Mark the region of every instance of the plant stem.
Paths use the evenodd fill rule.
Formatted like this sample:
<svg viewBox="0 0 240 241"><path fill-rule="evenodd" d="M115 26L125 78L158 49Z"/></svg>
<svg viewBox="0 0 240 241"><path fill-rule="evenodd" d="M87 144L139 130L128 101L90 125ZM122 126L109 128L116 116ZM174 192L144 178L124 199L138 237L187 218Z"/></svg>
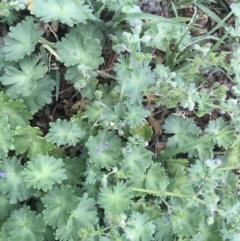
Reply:
<svg viewBox="0 0 240 241"><path fill-rule="evenodd" d="M179 193L167 192L168 191L164 192L164 195L173 197L177 197L181 198L190 199L194 200L202 204L207 205L209 205L206 202L194 196L191 196ZM154 190L150 190L138 188L131 188L131 190L140 192L144 192L149 194L153 194L159 196L161 196L160 192Z"/></svg>

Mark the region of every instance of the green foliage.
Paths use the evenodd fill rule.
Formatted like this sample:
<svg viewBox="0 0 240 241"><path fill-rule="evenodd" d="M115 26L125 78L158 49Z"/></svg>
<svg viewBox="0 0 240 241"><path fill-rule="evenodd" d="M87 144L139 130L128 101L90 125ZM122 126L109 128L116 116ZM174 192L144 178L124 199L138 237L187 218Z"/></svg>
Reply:
<svg viewBox="0 0 240 241"><path fill-rule="evenodd" d="M21 208L13 211L7 221L5 222L3 227L4 227L9 236L8 235L9 240L15 241L19 240L19 236L21 233L21 238L25 239L23 240L28 240L39 241L43 240L43 237L42 233L44 232L44 223L40 214L36 214L36 212L31 211L29 207L25 206Z"/></svg>
<svg viewBox="0 0 240 241"><path fill-rule="evenodd" d="M26 128L20 127L22 126L17 126L15 130L14 144L15 150L17 154L22 154L26 152L28 157L31 158L35 157L38 154L47 154L49 150L53 150L55 146L53 144L46 142L46 138L42 137L42 133L39 129L38 127L33 127L29 126Z"/></svg>
<svg viewBox="0 0 240 241"><path fill-rule="evenodd" d="M151 70L151 69L148 62L139 62L141 63L136 63L136 65L131 67L135 70L130 72L128 76L124 79L120 74L118 82L121 87L121 88L125 87L124 92L124 96L125 96L129 97L130 103L130 104L141 103L143 97L143 93L146 92L148 86L154 83L155 79L153 78L155 77Z"/></svg>
<svg viewBox="0 0 240 241"><path fill-rule="evenodd" d="M29 196L31 192L31 189L28 189L26 183L24 182L24 178L20 172L24 169L23 168L20 164L20 160L16 160L18 159L14 157L12 158L4 158L2 163L1 166L2 171L4 174L2 178L0 180L0 190L2 194L6 194L9 199L10 204L15 204L19 201L21 201L26 200Z"/></svg>
<svg viewBox="0 0 240 241"><path fill-rule="evenodd" d="M78 8L78 7L73 0L70 1L66 0L59 0L61 1L55 0L51 1L47 0L35 0L32 6L31 13L32 14L38 16L36 17L40 17L41 21L48 22L59 20L61 23L69 25L72 28L74 24L81 23L86 23L87 17L90 12L91 14L91 11L88 6L83 4L85 2L83 1L78 1L78 4L80 4L81 8Z"/></svg>
<svg viewBox="0 0 240 241"><path fill-rule="evenodd" d="M162 126L166 133L174 134L172 137L168 138L167 146L168 146L172 149L178 148L179 147L185 144L197 139L199 134L200 134L200 130L193 121L191 118L185 119L179 116L169 116L165 121L164 125Z"/></svg>
<svg viewBox="0 0 240 241"><path fill-rule="evenodd" d="M30 124L29 120L32 119L32 113L27 110L25 105L24 105L22 100L12 100L9 94L5 94L2 92L0 92L0 118L1 120L4 124L5 126L5 121L3 120L7 120L7 123L13 128L20 126L26 127Z"/></svg>
<svg viewBox="0 0 240 241"><path fill-rule="evenodd" d="M75 146L77 142L78 142L81 137L82 139L85 133L73 122L68 122L65 120L61 121L59 118L56 122L52 123L50 123L50 128L49 133L47 138L49 142L56 143L57 146L64 145L66 144Z"/></svg>
<svg viewBox="0 0 240 241"><path fill-rule="evenodd" d="M136 241L139 240L143 240L150 241L155 230L155 226L146 214L142 214L135 212L133 212L130 216L130 217L127 221L126 226L124 229L125 237L128 239Z"/></svg>
<svg viewBox="0 0 240 241"><path fill-rule="evenodd" d="M6 119L4 119L0 124L0 130L1 134L0 143L0 157L7 156L8 151L14 149L13 142L14 132L11 128Z"/></svg>
<svg viewBox="0 0 240 241"><path fill-rule="evenodd" d="M77 197L74 196L74 193L70 186L61 186L60 188L55 186L43 197L41 199L43 203L45 208L43 211L43 220L54 228L59 227L60 227L67 224L68 218L71 213L77 206L78 201ZM70 199L68 198L71 197Z"/></svg>
<svg viewBox="0 0 240 241"><path fill-rule="evenodd" d="M57 48L60 56L66 66L72 66L80 64L84 64L87 66L94 68L98 68L99 64L103 63L103 59L100 57L101 53L101 41L103 37L102 33L99 30L96 26L92 25L77 25L77 27L71 29L69 34L66 34L65 38L62 39L62 41L57 43Z"/></svg>
<svg viewBox="0 0 240 241"><path fill-rule="evenodd" d="M75 240L78 236L78 230L83 229L87 229L93 227L97 222L98 221L95 203L94 199L90 198L88 198L88 196L85 192L84 194L80 199L77 205L76 209L73 210L70 215L67 224L62 226L61 228L57 229L56 236L56 238L59 238L64 241L71 239Z"/></svg>
<svg viewBox="0 0 240 241"><path fill-rule="evenodd" d="M120 162L121 148L121 142L120 140L114 133L106 131L99 131L98 135L94 137L90 136L86 145L89 149L89 157L90 155L89 161L90 163L94 163L94 165L98 167L105 168L108 170L115 165Z"/></svg>
<svg viewBox="0 0 240 241"><path fill-rule="evenodd" d="M5 60L8 61L13 61L18 62L21 58L22 60L25 55L30 55L34 50L37 43L42 33L38 28L36 24L33 23L34 19L31 17L26 17L26 20L24 20L20 23L17 24L16 27L10 27L10 31L11 31L7 37L5 39L4 43L3 50L5 54Z"/></svg>
<svg viewBox="0 0 240 241"><path fill-rule="evenodd" d="M0 217L1 226L0 240L97 241L191 241L239 241L239 223L240 205L238 175L231 170L240 169L239 155L240 145L240 109L239 64L240 46L236 40L240 37L238 26L240 22L239 3L230 4L231 12L227 15L228 8L222 0L217 3L210 1L173 1L164 9L164 1L106 0L89 1L77 0L36 0L32 1L12 0L0 2L0 22L5 23L1 28L2 34L0 52ZM213 25L209 31L205 32L205 27L198 29L205 15ZM236 28L225 21L231 17L235 17ZM191 10L188 17L182 17L183 7ZM219 17L210 9L218 9ZM171 12L170 17L162 17Z"/></svg>
<svg viewBox="0 0 240 241"><path fill-rule="evenodd" d="M99 200L98 202L103 209L107 212L116 213L120 214L121 213L128 209L131 203L131 199L130 190L128 190L126 186L127 185L122 182L120 182L115 185L117 186L110 187L106 187L100 188Z"/></svg>
<svg viewBox="0 0 240 241"><path fill-rule="evenodd" d="M38 154L35 158L30 161L32 162L28 162L26 167L24 169L21 174L23 175L28 188L32 187L39 190L41 189L46 192L47 191L51 189L55 183L62 183L63 180L67 178L64 167L63 169L64 164L62 160L63 159L57 159L53 157L49 156L46 156Z"/></svg>

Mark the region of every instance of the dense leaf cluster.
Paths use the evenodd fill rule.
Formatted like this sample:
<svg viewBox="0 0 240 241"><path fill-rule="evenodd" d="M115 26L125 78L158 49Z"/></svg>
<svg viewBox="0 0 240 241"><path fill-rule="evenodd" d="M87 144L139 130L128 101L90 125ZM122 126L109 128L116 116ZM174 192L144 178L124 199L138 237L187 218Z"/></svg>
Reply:
<svg viewBox="0 0 240 241"><path fill-rule="evenodd" d="M200 1L184 1L185 6L193 6L195 13L192 18L167 18L143 13L140 6L153 1L121 0L100 0L94 1L72 0L45 0L21 1L11 0L0 3L1 22L9 24L9 31L0 48L0 203L0 239L6 241L30 240L67 241L83 240L88 241L181 241L235 241L240 239L240 205L238 177L232 170L239 169L240 131L239 106L239 59L240 47L234 38L239 37L239 29L228 26L212 12L204 7ZM46 135L32 121L44 105L52 104L52 93L58 101L61 80L74 86L76 93L81 95L79 111L67 119L56 118L50 124ZM223 26L224 37L210 36L211 32L199 37L193 34L198 29L194 26L197 9L204 11L217 23L215 30ZM231 94L228 87L217 82L209 84L207 77L215 72L223 73L231 82ZM116 53L116 62L105 70L104 48L110 44L112 51ZM154 153L148 140L157 143L164 132L166 148L159 156L158 150ZM240 20L240 3L232 3L230 15L234 16L238 25ZM164 120L155 118L154 108L162 106L169 110ZM224 51L217 49L227 38L233 47ZM60 72L51 67L52 61L65 67L60 80ZM176 17L183 3L172 2L172 8ZM57 29L53 30L53 23L64 32L64 36L58 39ZM47 35L45 28L49 28L54 36L54 40ZM31 12L22 20L26 13L18 11L25 8ZM208 120L203 127L199 121L207 116ZM158 50L165 53L164 60L157 54ZM206 43L205 39L215 40ZM186 113L192 113L189 118Z"/></svg>

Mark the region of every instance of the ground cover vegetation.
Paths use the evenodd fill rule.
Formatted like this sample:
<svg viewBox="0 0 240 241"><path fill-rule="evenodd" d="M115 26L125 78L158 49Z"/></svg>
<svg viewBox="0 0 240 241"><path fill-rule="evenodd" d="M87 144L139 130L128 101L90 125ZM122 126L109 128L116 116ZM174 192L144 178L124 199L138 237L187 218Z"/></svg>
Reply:
<svg viewBox="0 0 240 241"><path fill-rule="evenodd" d="M240 241L240 209L238 171L240 167L240 44L240 1L162 0L84 0L3 0L0 4L1 25L0 70L0 240L7 241L41 241L129 241Z"/></svg>

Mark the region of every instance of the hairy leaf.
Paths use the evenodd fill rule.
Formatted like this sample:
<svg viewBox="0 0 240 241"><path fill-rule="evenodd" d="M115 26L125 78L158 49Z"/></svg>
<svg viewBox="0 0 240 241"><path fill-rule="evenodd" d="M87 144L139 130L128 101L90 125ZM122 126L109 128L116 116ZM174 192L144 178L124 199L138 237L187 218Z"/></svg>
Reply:
<svg viewBox="0 0 240 241"><path fill-rule="evenodd" d="M43 78L38 80L33 84L33 88L31 92L30 96L26 97L25 96L21 97L23 100L28 110L29 110L35 113L36 112L40 109L46 104L50 104L52 101L52 92L54 89L55 85L55 81L52 79L50 79L50 76L46 75Z"/></svg>
<svg viewBox="0 0 240 241"><path fill-rule="evenodd" d="M1 166L1 168L4 174L4 178L0 178L0 192L7 195L11 204L15 204L18 202L16 201L21 201L25 200L29 197L31 189L27 189L27 188L26 184L22 175L21 172L24 168L20 165L20 161L15 157L14 157L10 159L3 159L3 163Z"/></svg>
<svg viewBox="0 0 240 241"><path fill-rule="evenodd" d="M79 25L76 27L71 29L69 34L68 34L57 43L57 49L60 57L66 66L72 66L76 65L83 64L93 69L97 69L99 65L103 62L103 58L99 56L101 56L101 51L102 49L101 44L101 40L103 37L102 33L98 30L96 26L90 24L86 26L84 25Z"/></svg>
<svg viewBox="0 0 240 241"><path fill-rule="evenodd" d="M56 119L58 120L49 124L51 128L50 129L47 138L49 142L56 143L57 146L63 145L67 145L66 144L75 146L81 137L82 139L85 133L85 132L80 129L76 124L72 122L68 122L65 120Z"/></svg>
<svg viewBox="0 0 240 241"><path fill-rule="evenodd" d="M3 50L5 54L5 60L10 61L14 61L16 62L24 58L25 55L29 55L34 51L35 47L42 33L36 24L34 24L33 19L32 17L26 17L22 22L17 24L16 27L10 27L10 31L7 37L6 38L5 37Z"/></svg>
<svg viewBox="0 0 240 241"><path fill-rule="evenodd" d="M63 186L63 185L59 188L60 187L55 187L48 192L45 196L41 198L45 208L43 211L43 220L54 228L58 227L58 228L67 224L68 219L72 211L77 207L78 199L74 194L73 190L68 186ZM71 197L70 199L68 198Z"/></svg>
<svg viewBox="0 0 240 241"><path fill-rule="evenodd" d="M135 174L144 173L148 167L152 164L152 153L141 146L137 147L136 147L128 152L124 153L124 157L120 164L121 164L122 168L123 171L128 172L131 174Z"/></svg>
<svg viewBox="0 0 240 241"><path fill-rule="evenodd" d="M149 116L149 112L141 107L142 106L135 105L131 105L128 103L126 103L127 109L127 110L124 117L125 122L131 127L129 128L134 128L140 126L141 126L146 122L146 118Z"/></svg>
<svg viewBox="0 0 240 241"><path fill-rule="evenodd" d="M5 74L0 79L3 85L7 86L7 92L10 93L13 98L16 98L20 96L20 95L25 96L30 96L33 91L36 87L36 80L42 78L47 71L47 67L42 64L44 63L38 63L40 57L36 56L32 56L34 57L26 57L23 59L19 61L20 70L11 66L9 66L5 67Z"/></svg>
<svg viewBox="0 0 240 241"><path fill-rule="evenodd" d="M31 241L40 241L44 240L42 235L44 231L45 227L45 225L40 214L36 215L36 212L32 211L31 211L29 207L25 206L17 210L14 210L9 218L4 224L4 229L5 227L7 234L8 232L8 240L11 241L19 241L20 236L22 240Z"/></svg>
<svg viewBox="0 0 240 241"><path fill-rule="evenodd" d="M57 20L59 20L61 23L69 25L72 28L74 24L81 23L86 23L86 21L90 15L88 15L92 12L89 8L88 5L84 5L82 0L78 1L82 8L78 8L74 2L73 0L34 0L31 10L31 14L35 15L38 17L40 17L41 21L47 22L51 22Z"/></svg>
<svg viewBox="0 0 240 241"><path fill-rule="evenodd" d="M113 133L105 131L99 131L97 136L93 137L94 136L90 136L86 145L89 149L90 160L89 161L98 167L105 168L108 170L119 162L119 158L121 154L121 143L119 138Z"/></svg>
<svg viewBox="0 0 240 241"><path fill-rule="evenodd" d="M124 212L124 211L128 209L132 201L131 200L131 191L126 186L123 182L119 182L115 185L117 186L106 187L100 188L100 191L98 203L104 208L106 212L117 213L119 214Z"/></svg>
<svg viewBox="0 0 240 241"><path fill-rule="evenodd" d="M28 126L27 128L23 128L19 126L15 129L14 145L15 149L15 150L17 154L22 154L26 152L27 150L27 156L31 158L35 157L38 154L47 154L49 150L50 151L56 147L52 144L47 142L45 138L41 137L42 133L38 127L34 127Z"/></svg>
<svg viewBox="0 0 240 241"><path fill-rule="evenodd" d="M67 176L65 173L65 169L63 168L64 164L62 160L63 159L55 159L54 157L37 154L35 158L28 162L26 166L22 172L21 172L28 187L32 187L39 190L42 189L43 191L47 191L52 188L55 183L62 183L63 180L67 178Z"/></svg>
<svg viewBox="0 0 240 241"><path fill-rule="evenodd" d="M86 229L91 227L97 223L98 219L96 216L97 215L95 203L94 199L90 198L87 197L89 196L85 193L80 199L80 200L77 207L70 215L70 216L66 225L59 228L56 232L56 238L61 240L63 241L72 240L76 240L79 236L78 237L78 232L81 228Z"/></svg>
<svg viewBox="0 0 240 241"><path fill-rule="evenodd" d="M165 131L165 133L174 134L173 136L168 138L167 142L167 146L171 148L171 149L175 149L184 145L185 144L197 139L201 131L199 127L197 127L193 120L189 118L185 119L179 116L174 116L172 115L165 119L164 123L162 127Z"/></svg>
<svg viewBox="0 0 240 241"><path fill-rule="evenodd" d="M13 142L13 138L15 133L14 132L11 128L6 119L3 119L0 123L0 134L1 132L0 139L0 158L6 156L9 150L13 150L14 148Z"/></svg>
<svg viewBox="0 0 240 241"><path fill-rule="evenodd" d="M130 72L129 76L125 78L119 77L118 80L118 85L119 83L118 89L120 89L124 87L124 96L128 97L130 100L130 104L134 104L136 103L141 104L143 98L143 94L147 91L148 86L154 83L155 83L155 75L151 70L150 65L149 67L149 62L145 61L144 62L136 63L134 67L133 66L134 71Z"/></svg>
<svg viewBox="0 0 240 241"><path fill-rule="evenodd" d="M128 240L137 241L141 240L148 241L152 240L154 232L155 232L155 226L148 216L144 213L143 214L136 212L132 212L130 217L127 221L127 224L125 228L124 226L124 231L125 235Z"/></svg>
<svg viewBox="0 0 240 241"><path fill-rule="evenodd" d="M27 127L28 124L29 126L29 120L32 119L32 113L27 111L25 106L24 105L22 100L13 100L11 99L9 94L5 94L2 92L0 92L0 118L3 122L4 124L4 119L6 119L12 128L16 128L18 126Z"/></svg>
<svg viewBox="0 0 240 241"><path fill-rule="evenodd" d="M9 199L8 199L6 194L0 194L0 220L2 220L6 217L8 217L12 210L17 209L18 205L19 204L11 204Z"/></svg>

